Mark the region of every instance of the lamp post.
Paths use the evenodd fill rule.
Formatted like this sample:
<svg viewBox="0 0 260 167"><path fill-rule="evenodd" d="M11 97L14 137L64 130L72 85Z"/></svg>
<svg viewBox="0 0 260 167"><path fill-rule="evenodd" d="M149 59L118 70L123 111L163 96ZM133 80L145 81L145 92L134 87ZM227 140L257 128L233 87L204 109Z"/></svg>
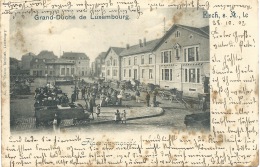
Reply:
<svg viewBox="0 0 260 167"><path fill-rule="evenodd" d="M46 84L48 84L48 74L46 74Z"/></svg>

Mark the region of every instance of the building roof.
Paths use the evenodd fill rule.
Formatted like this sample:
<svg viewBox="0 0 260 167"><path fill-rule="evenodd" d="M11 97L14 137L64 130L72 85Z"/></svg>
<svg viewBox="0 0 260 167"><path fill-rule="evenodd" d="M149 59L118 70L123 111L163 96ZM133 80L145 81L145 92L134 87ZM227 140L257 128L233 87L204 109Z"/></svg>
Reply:
<svg viewBox="0 0 260 167"><path fill-rule="evenodd" d="M102 52L95 58L98 59L104 59L106 55L106 52Z"/></svg>
<svg viewBox="0 0 260 167"><path fill-rule="evenodd" d="M23 55L22 56L22 57L27 56L32 56L33 57L37 55L33 54L35 53L29 52Z"/></svg>
<svg viewBox="0 0 260 167"><path fill-rule="evenodd" d="M63 55L60 57L64 59L76 60L85 59L89 60L89 58L85 53L75 52L63 52Z"/></svg>
<svg viewBox="0 0 260 167"><path fill-rule="evenodd" d="M144 42L142 47L140 47L140 44L135 45L131 46L127 49L124 49L121 53L120 55L123 56L131 55L136 54L149 52L153 51L153 50L156 46L160 40L161 39L154 39L156 40L147 41L145 45Z"/></svg>
<svg viewBox="0 0 260 167"><path fill-rule="evenodd" d="M104 59L105 59L108 54L112 48L113 51L114 50L115 53L120 56L121 52L126 48L116 47L110 47L107 52L104 53L106 53Z"/></svg>
<svg viewBox="0 0 260 167"><path fill-rule="evenodd" d="M116 53L117 54L119 55L125 48L117 47L111 47L111 49L113 49Z"/></svg>
<svg viewBox="0 0 260 167"><path fill-rule="evenodd" d="M59 58L61 59L52 60L48 62L46 62L46 65L73 65L76 64L68 60L64 59Z"/></svg>
<svg viewBox="0 0 260 167"><path fill-rule="evenodd" d="M187 26L178 24L176 24L172 26L174 26L177 25L175 26L180 27L186 29L190 31L192 31L198 34L199 35L206 37L210 38L209 37L209 32L206 31L209 31L209 26L207 26L199 28Z"/></svg>
<svg viewBox="0 0 260 167"><path fill-rule="evenodd" d="M189 31L197 34L205 38L209 39L209 26L207 26L199 28L187 26L178 24L174 24L164 35L160 40L156 46L155 48L154 46L154 50L158 48L177 28L182 28Z"/></svg>
<svg viewBox="0 0 260 167"><path fill-rule="evenodd" d="M200 30L201 30L207 34L209 35L209 26L204 26L206 27L201 27Z"/></svg>
<svg viewBox="0 0 260 167"><path fill-rule="evenodd" d="M54 51L50 51L44 50L40 52L37 57L39 58L46 59L57 59L58 57L52 52Z"/></svg>

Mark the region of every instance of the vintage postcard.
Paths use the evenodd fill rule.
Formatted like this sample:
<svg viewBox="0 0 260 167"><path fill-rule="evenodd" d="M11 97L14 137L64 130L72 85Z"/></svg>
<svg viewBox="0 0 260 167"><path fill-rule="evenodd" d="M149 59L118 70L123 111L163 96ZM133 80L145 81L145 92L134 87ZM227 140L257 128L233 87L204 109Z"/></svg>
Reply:
<svg viewBox="0 0 260 167"><path fill-rule="evenodd" d="M1 68L2 154L2 166L117 166L258 166L258 130L258 1L209 1L199 0L173 1L104 0L100 1L38 0L24 1L2 0L1 5Z"/></svg>

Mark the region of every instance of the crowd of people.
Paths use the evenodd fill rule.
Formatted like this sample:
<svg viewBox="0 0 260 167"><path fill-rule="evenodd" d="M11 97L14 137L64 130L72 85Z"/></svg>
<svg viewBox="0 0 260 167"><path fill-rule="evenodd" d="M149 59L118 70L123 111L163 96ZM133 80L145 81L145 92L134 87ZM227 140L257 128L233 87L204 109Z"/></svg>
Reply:
<svg viewBox="0 0 260 167"><path fill-rule="evenodd" d="M102 107L113 106L118 106L122 105L122 100L129 97L126 97L132 95L125 93L125 88L121 87L122 88L112 88L111 84L105 84L101 82L96 82L92 83L82 82L82 83L74 86L71 94L70 99L67 94L62 92L62 90L58 87L50 83L47 83L46 86L35 89L35 102L34 106L35 108L43 106L56 106L58 105L65 106L78 100L84 100L85 104L84 109L89 112L94 121L94 113L98 117L100 116ZM156 94L150 94L147 90L145 97L147 107L152 106L156 106ZM115 119L114 117L115 122L119 122L126 123L126 112L124 109L121 113L117 109L115 113ZM136 102L141 103L141 92L136 88L135 94ZM152 98L152 104L150 104L150 98ZM96 102L99 98L99 102L97 104Z"/></svg>
<svg viewBox="0 0 260 167"><path fill-rule="evenodd" d="M46 86L37 88L35 90L35 102L34 107L36 108L42 106L50 106L65 105L69 103L69 99L66 93L64 93L57 87L48 83Z"/></svg>

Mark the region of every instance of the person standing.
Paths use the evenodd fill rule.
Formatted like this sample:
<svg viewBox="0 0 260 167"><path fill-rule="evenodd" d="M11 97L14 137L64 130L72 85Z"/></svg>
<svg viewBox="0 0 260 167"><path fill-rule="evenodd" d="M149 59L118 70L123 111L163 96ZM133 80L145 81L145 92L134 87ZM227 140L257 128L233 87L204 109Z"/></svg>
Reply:
<svg viewBox="0 0 260 167"><path fill-rule="evenodd" d="M124 109L123 112L121 114L121 121L122 125L124 122L126 125L126 111Z"/></svg>
<svg viewBox="0 0 260 167"><path fill-rule="evenodd" d="M135 92L136 98L136 102L140 103L140 94L139 90L136 90L136 94Z"/></svg>
<svg viewBox="0 0 260 167"><path fill-rule="evenodd" d="M93 121L94 119L94 115L93 114L94 110L93 112L94 109L93 98L92 96L89 100L89 110L92 116Z"/></svg>
<svg viewBox="0 0 260 167"><path fill-rule="evenodd" d="M117 110L115 114L115 122L117 123L121 120L120 115L120 113L118 109Z"/></svg>
<svg viewBox="0 0 260 167"><path fill-rule="evenodd" d="M96 106L96 112L98 118L100 113L101 108L99 104Z"/></svg>
<svg viewBox="0 0 260 167"><path fill-rule="evenodd" d="M76 95L74 91L71 96L71 103L75 102L76 100Z"/></svg>
<svg viewBox="0 0 260 167"><path fill-rule="evenodd" d="M153 107L157 107L156 98L156 93L154 93L153 96Z"/></svg>
<svg viewBox="0 0 260 167"><path fill-rule="evenodd" d="M82 87L81 91L82 95L81 99L84 99L85 97L85 87Z"/></svg>
<svg viewBox="0 0 260 167"><path fill-rule="evenodd" d="M76 98L78 101L79 97L79 88L77 86L76 93Z"/></svg>
<svg viewBox="0 0 260 167"><path fill-rule="evenodd" d="M146 98L145 98L147 106L148 107L149 107L150 97L150 95L148 91L147 90Z"/></svg>

